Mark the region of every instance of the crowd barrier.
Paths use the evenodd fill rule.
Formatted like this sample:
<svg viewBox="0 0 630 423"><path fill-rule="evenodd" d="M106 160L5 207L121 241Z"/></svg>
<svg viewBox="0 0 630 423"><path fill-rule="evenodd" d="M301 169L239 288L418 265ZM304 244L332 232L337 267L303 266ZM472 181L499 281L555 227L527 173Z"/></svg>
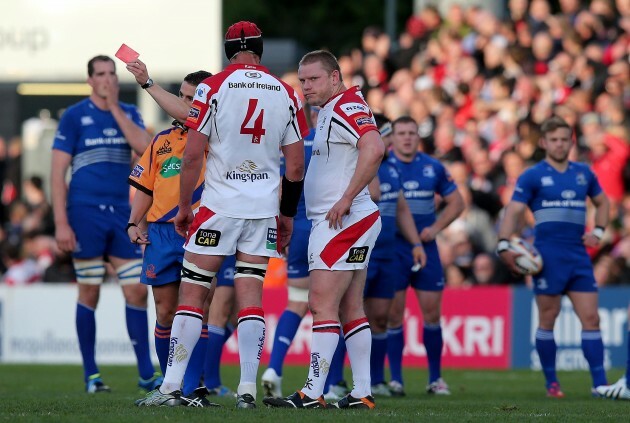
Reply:
<svg viewBox="0 0 630 423"><path fill-rule="evenodd" d="M538 369L540 365L535 349L534 336L537 325L536 307L531 291L523 287L494 286L452 290L448 289L444 292L442 328L444 341L443 365L447 368L501 369L518 368ZM76 286L69 284L50 284L43 283L22 287L0 286L0 363L81 363L75 330ZM134 356L127 334L124 316L124 300L119 287L114 284L104 284L97 313L97 360L104 364L134 364ZM605 367L624 367L626 363L627 304L630 297L630 288L609 287L601 290L599 310L603 340L605 345ZM558 348L558 369L587 369L581 349L580 323L574 315L570 301L566 297L554 332ZM422 317L414 294L410 290L405 313L405 336L404 365L414 367L426 367L426 354L422 341ZM264 290L264 305L267 330L262 362L267 364L272 346L275 328L287 300L286 290L281 287L271 287ZM305 364L309 362L312 318L308 314L301 324L286 360L286 364ZM238 363L237 341L234 335L225 345L223 359L225 363ZM156 317L150 297L149 320L151 329Z"/></svg>

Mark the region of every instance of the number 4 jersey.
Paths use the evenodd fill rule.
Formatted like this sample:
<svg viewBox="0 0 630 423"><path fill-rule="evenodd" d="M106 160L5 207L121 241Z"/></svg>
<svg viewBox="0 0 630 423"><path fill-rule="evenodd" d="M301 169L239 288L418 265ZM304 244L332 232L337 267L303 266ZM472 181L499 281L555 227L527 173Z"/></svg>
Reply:
<svg viewBox="0 0 630 423"><path fill-rule="evenodd" d="M257 219L277 216L279 204L280 160L280 147L292 144L302 139L308 132L305 115L300 101L294 89L268 72L264 66L231 64L223 71L205 80L197 87L195 96L186 124L190 128L209 136L210 144L206 168L205 183L201 204L218 214L234 218Z"/></svg>

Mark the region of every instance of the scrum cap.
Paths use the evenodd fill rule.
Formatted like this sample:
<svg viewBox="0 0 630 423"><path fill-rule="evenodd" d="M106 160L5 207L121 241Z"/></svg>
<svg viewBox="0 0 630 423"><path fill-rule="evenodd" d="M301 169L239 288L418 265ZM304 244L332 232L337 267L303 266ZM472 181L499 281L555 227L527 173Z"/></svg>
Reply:
<svg viewBox="0 0 630 423"><path fill-rule="evenodd" d="M229 61L237 54L242 51L248 51L262 57L263 49L263 45L262 34L259 28L254 23L246 21L241 21L230 26L226 32L224 46L226 55Z"/></svg>

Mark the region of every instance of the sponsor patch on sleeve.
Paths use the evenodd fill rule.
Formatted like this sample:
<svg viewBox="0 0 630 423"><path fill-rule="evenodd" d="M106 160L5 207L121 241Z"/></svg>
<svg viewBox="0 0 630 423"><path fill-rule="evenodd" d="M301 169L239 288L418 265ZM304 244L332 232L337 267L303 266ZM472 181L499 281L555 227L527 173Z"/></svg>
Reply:
<svg viewBox="0 0 630 423"><path fill-rule="evenodd" d="M144 170L144 169L141 165L137 164L136 164L131 173L130 176L135 178L139 178L142 174Z"/></svg>
<svg viewBox="0 0 630 423"><path fill-rule="evenodd" d="M367 106L359 103L347 103L342 105L341 104L341 108L344 113L348 116L355 115L353 114L361 113L365 114L369 112Z"/></svg>
<svg viewBox="0 0 630 423"><path fill-rule="evenodd" d="M361 127L365 125L374 125L375 127L375 123L373 119L369 116L363 115L365 116L360 116L355 118L355 121L358 127Z"/></svg>
<svg viewBox="0 0 630 423"><path fill-rule="evenodd" d="M197 123L200 113L200 109L197 107L196 106L192 106L189 111L187 120L193 123Z"/></svg>

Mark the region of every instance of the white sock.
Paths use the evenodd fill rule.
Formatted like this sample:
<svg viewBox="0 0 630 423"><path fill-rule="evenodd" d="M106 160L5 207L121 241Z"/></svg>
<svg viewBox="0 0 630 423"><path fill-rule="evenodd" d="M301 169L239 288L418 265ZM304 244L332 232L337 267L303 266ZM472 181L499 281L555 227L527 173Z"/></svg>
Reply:
<svg viewBox="0 0 630 423"><path fill-rule="evenodd" d="M164 393L168 393L181 389L183 378L192 352L200 337L202 328L203 309L187 306L179 306L174 318L171 333L169 353L164 380L160 388L160 392Z"/></svg>
<svg viewBox="0 0 630 423"><path fill-rule="evenodd" d="M249 307L239 311L238 316L238 342L240 365L241 369L240 382L237 391L237 395L250 394L255 398L256 396L256 387L257 373L263 349L265 338L265 322L263 309L259 307Z"/></svg>
<svg viewBox="0 0 630 423"><path fill-rule="evenodd" d="M350 360L353 378L353 388L351 395L355 398L362 398L371 395L370 360L372 336L369 324L367 318L363 317L355 320L344 325L343 329L347 352Z"/></svg>
<svg viewBox="0 0 630 423"><path fill-rule="evenodd" d="M337 321L319 321L313 323L312 329L311 358L308 376L305 385L301 390L304 394L313 399L317 399L323 394L324 388L331 362L339 340L340 329L340 323Z"/></svg>

